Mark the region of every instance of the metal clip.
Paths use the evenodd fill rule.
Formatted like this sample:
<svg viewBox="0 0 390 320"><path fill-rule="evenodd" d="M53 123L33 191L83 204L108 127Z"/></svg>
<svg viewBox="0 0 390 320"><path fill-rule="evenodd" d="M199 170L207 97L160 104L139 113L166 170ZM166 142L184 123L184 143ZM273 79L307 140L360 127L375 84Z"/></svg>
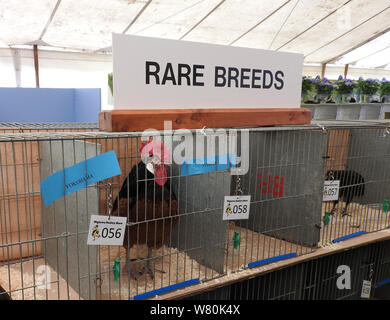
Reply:
<svg viewBox="0 0 390 320"><path fill-rule="evenodd" d="M316 125L320 128L322 128L320 129L324 132L322 133L326 133L326 130L324 126L318 123Z"/></svg>
<svg viewBox="0 0 390 320"><path fill-rule="evenodd" d="M331 181L334 181L334 173L332 168L329 172L328 177Z"/></svg>
<svg viewBox="0 0 390 320"><path fill-rule="evenodd" d="M200 131L200 133L204 135L205 137L206 135L205 131L206 127L205 125Z"/></svg>
<svg viewBox="0 0 390 320"><path fill-rule="evenodd" d="M107 210L109 218L108 219L110 220L112 210L113 206L112 201L112 184L110 183L108 183L107 201Z"/></svg>
<svg viewBox="0 0 390 320"><path fill-rule="evenodd" d="M382 137L385 137L390 134L389 128L387 126L384 130L383 135L382 133Z"/></svg>
<svg viewBox="0 0 390 320"><path fill-rule="evenodd" d="M242 189L241 180L239 176L237 176L236 184L236 188L235 193L237 195L242 195L243 193Z"/></svg>
<svg viewBox="0 0 390 320"><path fill-rule="evenodd" d="M372 284L372 282L374 271L374 267L373 269L374 263L370 263L372 264L369 264L370 269L369 274L369 280Z"/></svg>
<svg viewBox="0 0 390 320"><path fill-rule="evenodd" d="M140 223L134 222L128 222L127 221L126 226L129 227L139 224Z"/></svg>

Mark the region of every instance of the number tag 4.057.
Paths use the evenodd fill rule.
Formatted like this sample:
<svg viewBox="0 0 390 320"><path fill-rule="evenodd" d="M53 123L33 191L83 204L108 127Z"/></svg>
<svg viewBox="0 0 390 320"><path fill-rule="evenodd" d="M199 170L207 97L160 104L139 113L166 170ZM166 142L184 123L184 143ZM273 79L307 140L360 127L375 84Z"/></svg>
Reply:
<svg viewBox="0 0 390 320"><path fill-rule="evenodd" d="M224 201L223 216L223 220L248 219L249 215L250 205L250 201L251 197L250 195L248 196L225 196Z"/></svg>
<svg viewBox="0 0 390 320"><path fill-rule="evenodd" d="M326 180L328 181L324 181L323 197L323 201L333 201L338 200L339 196L339 190L340 180Z"/></svg>
<svg viewBox="0 0 390 320"><path fill-rule="evenodd" d="M92 215L88 232L87 245L118 245L122 246L123 244L125 229L126 225L127 217L108 216Z"/></svg>

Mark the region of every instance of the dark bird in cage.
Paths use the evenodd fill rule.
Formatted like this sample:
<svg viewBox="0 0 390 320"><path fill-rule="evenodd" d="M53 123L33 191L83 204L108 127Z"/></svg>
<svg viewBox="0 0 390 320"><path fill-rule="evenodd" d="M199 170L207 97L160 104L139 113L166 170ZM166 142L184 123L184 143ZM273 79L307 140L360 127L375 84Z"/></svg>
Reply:
<svg viewBox="0 0 390 320"><path fill-rule="evenodd" d="M178 220L178 202L169 182L167 172L169 168L168 164L170 160L169 150L160 140L152 140L147 143L143 143L140 150L142 159L138 164L133 167L125 180L113 205L112 215L118 215L117 209L120 216L128 217L127 223L134 224L126 227L123 246L126 248L126 263L124 268L127 273L136 279L141 275L147 273L154 279L154 272L151 267L152 250L160 248L170 240L170 235ZM135 245L142 245L146 244L148 248L148 254L143 272L136 270L131 262L139 259L130 259L129 249Z"/></svg>
<svg viewBox="0 0 390 320"><path fill-rule="evenodd" d="M339 189L339 196L338 200L333 201L333 207L330 213L332 215L334 214L336 205L341 198L345 203L345 207L342 211L342 216L347 215L347 210L348 206L355 197L363 197L365 190L365 183L364 179L361 174L355 171L351 170L329 170L326 175L326 179L340 180Z"/></svg>
<svg viewBox="0 0 390 320"><path fill-rule="evenodd" d="M10 296L8 294L2 286L0 284L0 301L3 300L11 300Z"/></svg>

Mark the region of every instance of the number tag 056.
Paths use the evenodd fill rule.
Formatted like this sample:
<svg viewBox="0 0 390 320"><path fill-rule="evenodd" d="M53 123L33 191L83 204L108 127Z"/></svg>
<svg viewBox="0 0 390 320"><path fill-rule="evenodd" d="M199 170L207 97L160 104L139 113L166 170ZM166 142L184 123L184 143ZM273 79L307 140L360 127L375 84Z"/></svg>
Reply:
<svg viewBox="0 0 390 320"><path fill-rule="evenodd" d="M249 219L250 201L251 197L250 195L248 196L225 196L224 200L223 219L224 220Z"/></svg>
<svg viewBox="0 0 390 320"><path fill-rule="evenodd" d="M88 232L87 245L118 245L122 246L123 244L125 229L126 225L127 217L107 216L96 215L92 215Z"/></svg>

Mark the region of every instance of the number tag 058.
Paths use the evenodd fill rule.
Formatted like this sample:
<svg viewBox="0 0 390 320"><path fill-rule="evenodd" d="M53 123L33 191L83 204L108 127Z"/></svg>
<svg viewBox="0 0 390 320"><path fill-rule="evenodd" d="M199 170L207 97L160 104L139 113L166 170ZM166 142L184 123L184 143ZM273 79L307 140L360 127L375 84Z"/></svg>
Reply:
<svg viewBox="0 0 390 320"><path fill-rule="evenodd" d="M96 215L92 215L88 232L87 245L118 245L122 246L123 244L125 230L127 219L127 217L107 216Z"/></svg>
<svg viewBox="0 0 390 320"><path fill-rule="evenodd" d="M224 200L223 219L224 220L249 219L250 201L251 197L250 195L248 196L225 196Z"/></svg>

